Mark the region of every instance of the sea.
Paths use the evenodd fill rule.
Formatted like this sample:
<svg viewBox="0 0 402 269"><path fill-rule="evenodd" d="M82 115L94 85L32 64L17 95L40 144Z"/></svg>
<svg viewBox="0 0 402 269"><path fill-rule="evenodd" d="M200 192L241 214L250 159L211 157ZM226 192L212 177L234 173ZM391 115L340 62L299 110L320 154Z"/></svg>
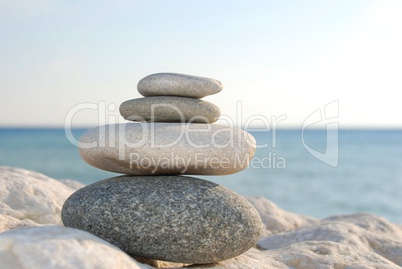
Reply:
<svg viewBox="0 0 402 269"><path fill-rule="evenodd" d="M333 215L366 212L381 216L392 222L402 224L402 130L348 130L342 129L338 131L318 130L288 130L264 131L250 131L256 139L258 147L250 166L239 173L223 176L199 176L203 178L218 183L246 196L264 196L285 210L318 218L323 218ZM40 172L56 179L72 179L87 184L118 175L95 168L84 162L79 155L77 147L67 139L64 129L0 128L0 165L18 167ZM87 130L84 129L73 129L72 134L76 140Z"/></svg>

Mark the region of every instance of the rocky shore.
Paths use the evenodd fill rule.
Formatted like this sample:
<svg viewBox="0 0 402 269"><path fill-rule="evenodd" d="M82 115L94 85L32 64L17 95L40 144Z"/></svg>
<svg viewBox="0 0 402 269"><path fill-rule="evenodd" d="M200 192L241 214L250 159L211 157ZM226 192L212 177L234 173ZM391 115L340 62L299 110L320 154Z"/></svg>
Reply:
<svg viewBox="0 0 402 269"><path fill-rule="evenodd" d="M402 226L391 223L380 217L363 213L348 215L333 216L321 220L284 211L268 200L261 197L246 197L256 208L261 216L263 233L256 246L243 254L231 259L212 264L197 265L181 264L131 257L118 248L88 232L62 226L61 217L61 209L66 199L74 192L84 186L78 182L71 180L56 180L39 173L18 168L0 167L0 264L2 269L13 268L61 268L182 268L186 266L193 268L230 268L243 269L298 268L402 268Z"/></svg>

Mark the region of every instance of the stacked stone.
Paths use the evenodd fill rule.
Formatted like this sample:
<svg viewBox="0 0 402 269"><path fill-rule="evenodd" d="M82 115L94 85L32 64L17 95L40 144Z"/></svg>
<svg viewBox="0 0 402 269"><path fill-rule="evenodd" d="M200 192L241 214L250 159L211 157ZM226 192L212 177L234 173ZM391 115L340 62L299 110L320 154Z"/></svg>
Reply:
<svg viewBox="0 0 402 269"><path fill-rule="evenodd" d="M222 88L222 84L216 80L178 74L155 74L146 77L139 81L137 88L140 94L146 97L123 102L120 107L120 113L125 119L135 121L168 122L182 122L205 123L212 123L217 121L221 114L220 109L215 105L209 102L200 100L202 97L220 92Z"/></svg>
<svg viewBox="0 0 402 269"><path fill-rule="evenodd" d="M123 102L120 107L120 113L125 119L137 122L102 126L89 130L80 138L79 145L80 154L87 163L103 170L126 174L98 182L79 190L67 199L62 210L62 219L65 226L81 229L92 233L119 247L131 256L182 263L195 264L211 263L231 258L239 255L255 245L261 233L261 222L258 212L245 198L226 188L206 180L179 175L223 175L235 173L247 167L255 152L255 140L250 134L240 129L214 123L220 116L220 109L213 104L199 99L222 91L222 84L217 80L180 74L160 73L145 77L138 84L138 90L144 97Z"/></svg>

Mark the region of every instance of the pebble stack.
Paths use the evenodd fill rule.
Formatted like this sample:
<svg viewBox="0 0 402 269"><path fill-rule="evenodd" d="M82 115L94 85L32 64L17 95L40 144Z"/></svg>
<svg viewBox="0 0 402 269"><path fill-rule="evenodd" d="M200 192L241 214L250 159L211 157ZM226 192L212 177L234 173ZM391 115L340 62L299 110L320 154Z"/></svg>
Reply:
<svg viewBox="0 0 402 269"><path fill-rule="evenodd" d="M189 264L201 264L218 262L240 255L256 244L261 232L261 220L257 211L246 199L231 190L209 181L184 175L225 175L238 172L247 167L254 154L256 144L252 135L240 129L214 123L220 116L220 110L216 105L199 99L220 92L223 87L219 81L207 78L171 73L160 73L147 76L138 82L138 92L145 97L123 102L120 107L120 114L131 123L102 126L88 130L79 140L79 150L82 158L92 166L125 175L104 180L80 189L68 198L62 208L62 219L65 226L76 228L90 232L110 242L123 250L131 256Z"/></svg>

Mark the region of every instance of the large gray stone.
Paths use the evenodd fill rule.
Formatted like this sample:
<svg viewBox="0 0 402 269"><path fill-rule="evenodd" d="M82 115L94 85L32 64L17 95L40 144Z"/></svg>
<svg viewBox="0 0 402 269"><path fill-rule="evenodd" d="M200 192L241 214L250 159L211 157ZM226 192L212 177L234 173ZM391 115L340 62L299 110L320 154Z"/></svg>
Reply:
<svg viewBox="0 0 402 269"><path fill-rule="evenodd" d="M138 82L137 88L140 94L144 96L178 96L194 98L202 98L209 95L215 94L221 91L223 87L222 83L220 81L209 78L173 73L158 73L147 76Z"/></svg>
<svg viewBox="0 0 402 269"><path fill-rule="evenodd" d="M257 243L261 230L261 222L258 212L246 199L230 190L211 182L195 178L179 176L122 176L109 179L90 185L79 190L67 199L62 211L62 219L65 226L81 229L94 234L117 246L132 256L140 256L153 259L184 263L209 263L232 258L246 251Z"/></svg>
<svg viewBox="0 0 402 269"><path fill-rule="evenodd" d="M212 123L218 120L221 114L219 108L215 105L209 102L192 98L168 96L156 96L154 97L149 97L129 100L124 102L120 105L120 113L125 119L133 121L169 122L182 122L205 123Z"/></svg>
<svg viewBox="0 0 402 269"><path fill-rule="evenodd" d="M115 125L101 126L89 130L79 139L79 152L84 160L95 167L112 172L135 175L181 174L204 175L224 175L239 172L247 167L254 154L256 144L252 135L242 130L217 124L193 124L171 123L129 123Z"/></svg>

